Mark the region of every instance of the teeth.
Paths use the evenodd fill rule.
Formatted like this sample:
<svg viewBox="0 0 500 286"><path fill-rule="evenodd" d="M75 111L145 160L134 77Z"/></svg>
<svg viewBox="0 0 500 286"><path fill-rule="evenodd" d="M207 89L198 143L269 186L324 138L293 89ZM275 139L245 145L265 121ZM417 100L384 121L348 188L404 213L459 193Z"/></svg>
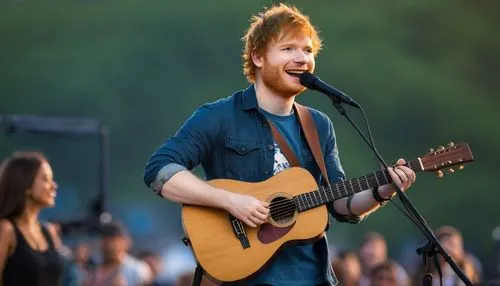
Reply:
<svg viewBox="0 0 500 286"><path fill-rule="evenodd" d="M300 74L304 73L304 70L288 70L287 73L292 74Z"/></svg>
<svg viewBox="0 0 500 286"><path fill-rule="evenodd" d="M299 77L305 72L303 71L291 70L293 71L287 71L286 73L291 76L294 77L298 78Z"/></svg>

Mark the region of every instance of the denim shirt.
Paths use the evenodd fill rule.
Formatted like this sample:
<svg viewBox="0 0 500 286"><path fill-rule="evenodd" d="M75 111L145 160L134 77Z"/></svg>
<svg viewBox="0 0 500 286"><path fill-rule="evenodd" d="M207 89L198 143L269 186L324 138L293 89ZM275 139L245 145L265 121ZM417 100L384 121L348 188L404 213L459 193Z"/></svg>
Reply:
<svg viewBox="0 0 500 286"><path fill-rule="evenodd" d="M274 153L274 142L267 118L259 110L254 86L250 85L247 89L237 92L230 96L211 103L206 104L197 109L178 131L153 154L147 163L144 174L144 181L146 185L156 190L161 189L161 185L170 178L171 174L166 176L161 172L166 166L179 165L191 170L201 163L207 180L223 178L251 182L258 182L268 179L273 175ZM316 125L329 179L332 184L345 179L344 172L340 163L333 125L329 118L322 112L309 108ZM327 269L325 278L332 283L337 283L328 261L328 250L326 237L316 242L315 247L325 262ZM335 212L332 204L327 205L330 214L340 222L356 223L360 221L360 217L343 216ZM307 168L319 185L323 183L319 167ZM301 148L303 158L313 158L312 152L308 148Z"/></svg>

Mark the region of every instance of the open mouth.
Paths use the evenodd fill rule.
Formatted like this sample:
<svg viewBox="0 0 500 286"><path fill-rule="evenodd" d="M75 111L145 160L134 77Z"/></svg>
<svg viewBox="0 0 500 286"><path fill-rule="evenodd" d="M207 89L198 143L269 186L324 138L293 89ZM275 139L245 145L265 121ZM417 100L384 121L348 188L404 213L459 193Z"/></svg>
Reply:
<svg viewBox="0 0 500 286"><path fill-rule="evenodd" d="M291 69L293 70L288 70L285 72L289 75L299 78L302 73L306 72L306 70Z"/></svg>

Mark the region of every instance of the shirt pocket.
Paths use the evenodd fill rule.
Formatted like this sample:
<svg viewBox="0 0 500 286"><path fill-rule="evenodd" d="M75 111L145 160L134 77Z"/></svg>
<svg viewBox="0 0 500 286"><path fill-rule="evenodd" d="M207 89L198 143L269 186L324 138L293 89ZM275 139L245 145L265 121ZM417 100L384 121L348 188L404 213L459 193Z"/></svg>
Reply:
<svg viewBox="0 0 500 286"><path fill-rule="evenodd" d="M247 139L243 139L227 137L224 140L224 161L227 171L231 178L246 181L256 181L259 167L260 151L260 142Z"/></svg>

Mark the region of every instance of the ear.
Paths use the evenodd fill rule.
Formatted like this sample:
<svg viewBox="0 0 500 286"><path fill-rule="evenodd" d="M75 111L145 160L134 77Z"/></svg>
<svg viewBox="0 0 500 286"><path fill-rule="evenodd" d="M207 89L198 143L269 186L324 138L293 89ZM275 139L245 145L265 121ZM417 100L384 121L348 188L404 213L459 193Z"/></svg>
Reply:
<svg viewBox="0 0 500 286"><path fill-rule="evenodd" d="M254 51L251 53L252 61L256 67L261 68L263 64L263 56L255 51Z"/></svg>

